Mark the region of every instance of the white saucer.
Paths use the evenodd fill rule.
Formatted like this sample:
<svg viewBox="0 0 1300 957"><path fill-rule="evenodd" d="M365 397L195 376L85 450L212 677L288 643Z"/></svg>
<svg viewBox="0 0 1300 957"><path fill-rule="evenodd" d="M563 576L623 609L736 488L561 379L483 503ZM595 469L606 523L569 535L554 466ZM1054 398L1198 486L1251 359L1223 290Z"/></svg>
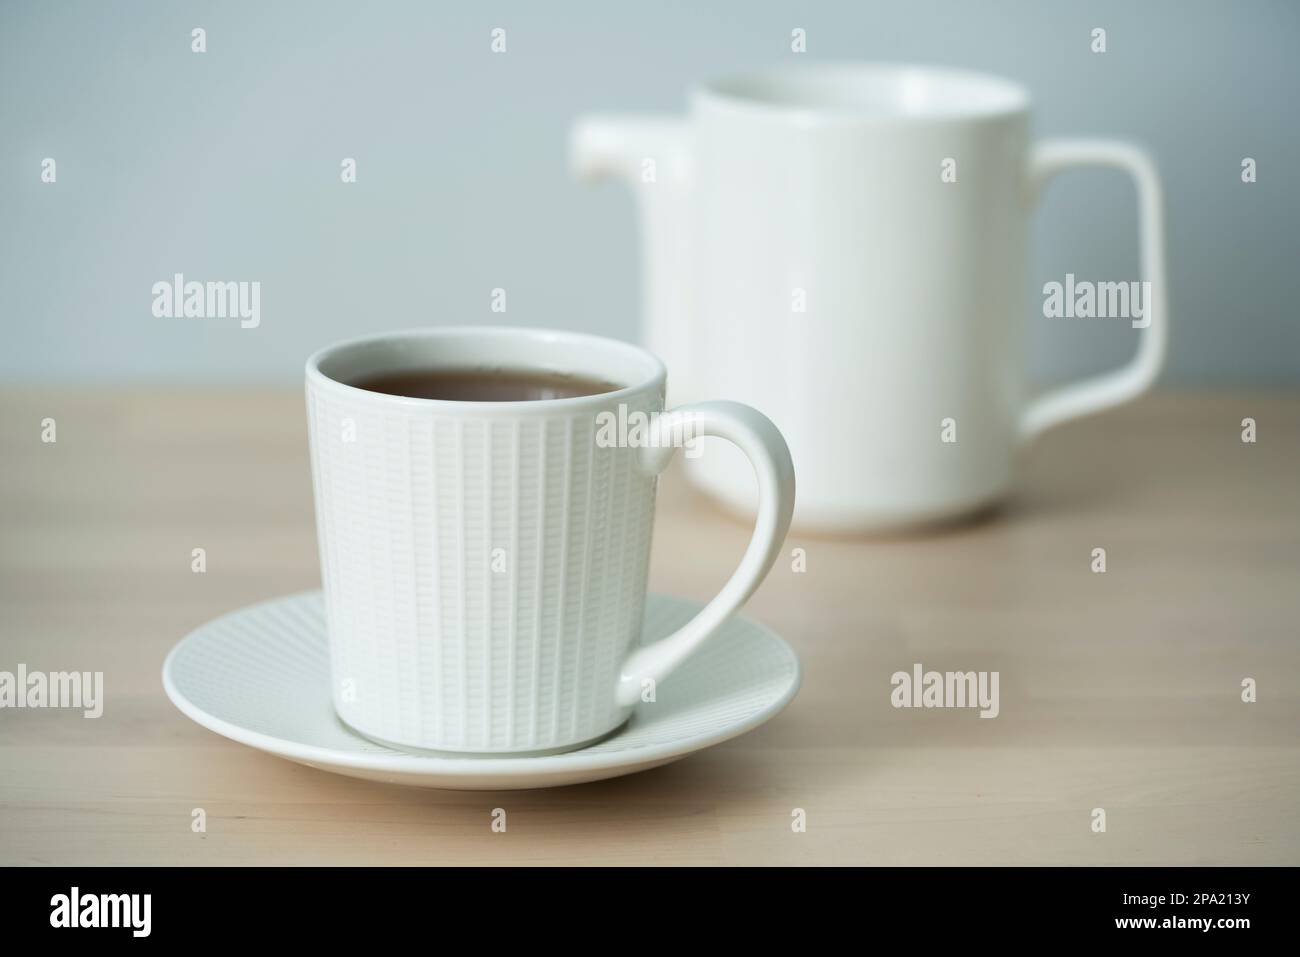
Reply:
<svg viewBox="0 0 1300 957"><path fill-rule="evenodd" d="M163 665L163 684L168 697L187 717L225 737L296 762L349 776L413 786L456 789L518 789L560 786L615 777L660 766L753 729L781 711L799 689L801 668L794 652L780 637L756 623L735 617L657 689L657 702L639 704L628 724L593 746L555 756L495 757L408 753L379 745L351 731L335 715L329 694L329 663L321 592L313 591L275 599L232 612L195 629L174 648ZM688 600L652 594L647 599L645 641L654 641L686 621L701 605Z"/></svg>

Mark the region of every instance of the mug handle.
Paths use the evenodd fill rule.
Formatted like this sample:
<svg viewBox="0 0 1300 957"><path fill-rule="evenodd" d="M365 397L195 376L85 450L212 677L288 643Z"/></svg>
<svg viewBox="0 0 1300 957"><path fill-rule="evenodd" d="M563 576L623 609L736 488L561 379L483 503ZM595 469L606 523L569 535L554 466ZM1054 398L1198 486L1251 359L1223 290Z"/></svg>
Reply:
<svg viewBox="0 0 1300 957"><path fill-rule="evenodd" d="M1032 201L1036 201L1048 179L1070 167L1105 166L1127 171L1135 181L1139 211L1140 269L1152 292L1147 304L1147 321L1134 358L1120 369L1052 390L1030 402L1020 417L1020 438L1027 442L1052 426L1124 403L1148 390L1162 368L1167 350L1168 319L1165 301L1165 248L1161 183L1154 163L1144 151L1123 141L1089 140L1050 140L1036 145L1030 157L1029 176Z"/></svg>
<svg viewBox="0 0 1300 957"><path fill-rule="evenodd" d="M790 453L783 436L766 416L745 404L729 401L707 401L683 405L658 417L656 441L641 449L641 466L648 474L657 475L669 464L675 450L674 436L717 436L734 443L751 460L758 482L758 510L753 536L736 570L716 596L680 629L650 645L638 648L623 663L616 691L616 703L623 708L637 703L645 680L658 681L667 676L746 602L773 566L790 526L795 498L795 477Z"/></svg>

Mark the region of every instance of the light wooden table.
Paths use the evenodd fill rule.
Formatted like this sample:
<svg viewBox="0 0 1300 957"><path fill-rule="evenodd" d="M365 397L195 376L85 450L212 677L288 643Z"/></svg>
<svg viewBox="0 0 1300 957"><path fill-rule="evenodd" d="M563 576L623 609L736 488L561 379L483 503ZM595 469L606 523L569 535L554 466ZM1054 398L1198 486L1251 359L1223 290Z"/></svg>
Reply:
<svg viewBox="0 0 1300 957"><path fill-rule="evenodd" d="M298 394L6 390L0 400L0 669L103 670L108 703L99 721L60 711L0 711L0 864L473 863L755 864L1300 863L1300 397L1167 395L1051 433L1027 454L1018 497L997 517L939 534L887 541L789 540L807 551L806 573L781 562L746 611L790 640L806 665L803 691L781 716L753 733L665 768L622 779L552 791L485 793L420 791L336 777L238 746L187 721L163 696L158 672L165 653L190 628L235 606L318 585L302 397ZM707 599L730 571L749 533L669 475L664 481L652 570L653 589ZM973 711L903 711L889 705L889 675L919 662L939 670L999 670L1001 716L981 721ZM1257 419L1258 443L1240 442L1240 420ZM191 573L191 548L207 549L207 574ZM1090 572L1092 548L1107 549L1107 573ZM508 809L507 833L490 830L492 808ZM42 418L57 420L57 443L40 442ZM1241 702L1242 678L1257 679L1258 702ZM194 807L207 811L207 833L191 832ZM1106 809L1107 832L1093 834L1091 810ZM792 809L806 811L807 832L792 832Z"/></svg>

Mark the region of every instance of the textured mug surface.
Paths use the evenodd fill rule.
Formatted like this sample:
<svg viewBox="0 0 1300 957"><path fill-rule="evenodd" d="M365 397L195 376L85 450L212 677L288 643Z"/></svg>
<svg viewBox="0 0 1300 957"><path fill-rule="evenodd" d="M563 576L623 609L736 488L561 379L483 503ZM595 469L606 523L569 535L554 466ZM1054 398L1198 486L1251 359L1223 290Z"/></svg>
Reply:
<svg viewBox="0 0 1300 957"><path fill-rule="evenodd" d="M411 331L347 342L314 354L307 366L308 417L335 709L349 726L373 739L400 747L474 753L541 752L577 748L612 731L630 715L632 701L615 694L643 620L657 472L667 462L645 456L645 449L597 442L598 415L658 414L663 410L665 369L655 357L631 345L580 334L513 329L455 328ZM408 398L366 391L346 384L377 372L470 367L558 371L627 385L614 392L549 401L467 402Z"/></svg>

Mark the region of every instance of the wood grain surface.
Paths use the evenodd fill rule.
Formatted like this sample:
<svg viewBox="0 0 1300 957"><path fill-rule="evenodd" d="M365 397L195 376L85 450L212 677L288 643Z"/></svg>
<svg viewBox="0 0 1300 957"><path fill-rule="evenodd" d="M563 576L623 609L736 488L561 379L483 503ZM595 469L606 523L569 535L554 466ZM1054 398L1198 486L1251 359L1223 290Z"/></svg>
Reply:
<svg viewBox="0 0 1300 957"><path fill-rule="evenodd" d="M613 781L549 791L482 793L426 791L361 782L296 765L228 741L189 722L164 698L158 673L165 654L188 629L243 604L319 585L303 405L298 393L12 389L0 393L0 669L104 671L107 704L98 721L65 711L0 709L0 864L594 864L1300 864L1300 397L1256 394L1167 394L1052 432L1026 453L1016 495L995 516L915 537L840 541L791 536L781 561L745 612L784 634L806 666L802 692L782 715L757 731L664 768ZM704 600L726 579L750 533L687 487L678 461L662 483L651 587ZM918 662L938 670L998 670L1001 715L981 721L973 711L893 709L889 676ZM207 549L207 573L191 573L191 548ZM1242 443L1240 421L1257 419L1258 442ZM1089 570L1093 548L1107 549L1107 573ZM57 443L41 442L41 419L56 419ZM1258 702L1242 703L1241 681L1257 680ZM507 809L507 832L490 829L495 807ZM206 811L207 833L191 831L192 809ZM1106 833L1091 830L1093 808L1106 809ZM791 549L806 549L807 571L792 570ZM791 830L793 809L805 810L807 832Z"/></svg>

